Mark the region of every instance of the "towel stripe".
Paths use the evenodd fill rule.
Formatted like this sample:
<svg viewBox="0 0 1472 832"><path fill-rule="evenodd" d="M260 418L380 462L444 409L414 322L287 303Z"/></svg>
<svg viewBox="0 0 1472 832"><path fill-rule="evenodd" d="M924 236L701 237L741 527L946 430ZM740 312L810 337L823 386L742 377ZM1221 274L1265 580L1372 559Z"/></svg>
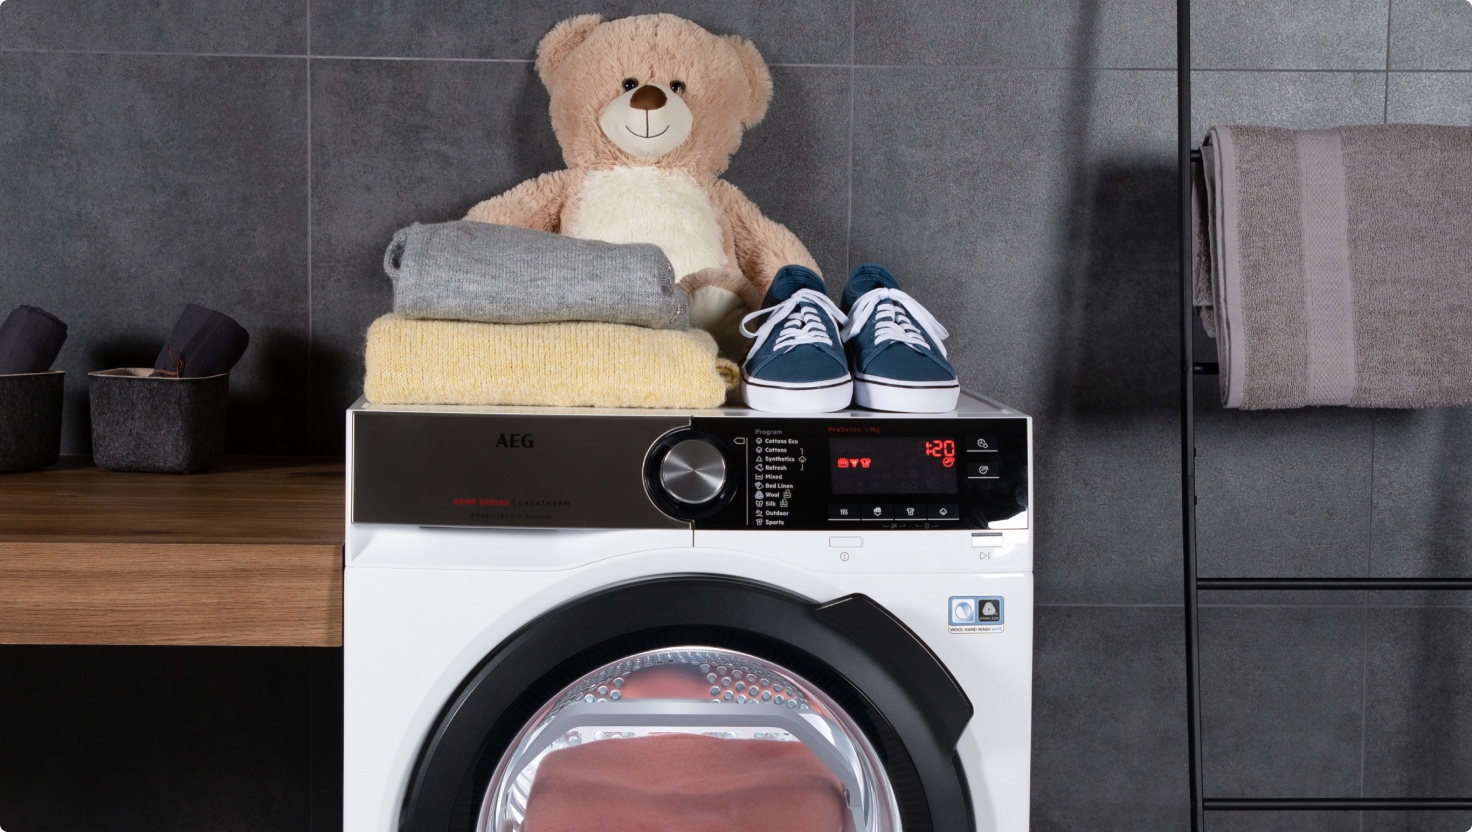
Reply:
<svg viewBox="0 0 1472 832"><path fill-rule="evenodd" d="M1338 130L1295 132L1294 139L1301 170L1301 217L1304 285L1307 325L1307 354L1306 405L1343 405L1352 402L1357 384L1353 314L1354 290L1349 261L1348 218L1343 150Z"/></svg>

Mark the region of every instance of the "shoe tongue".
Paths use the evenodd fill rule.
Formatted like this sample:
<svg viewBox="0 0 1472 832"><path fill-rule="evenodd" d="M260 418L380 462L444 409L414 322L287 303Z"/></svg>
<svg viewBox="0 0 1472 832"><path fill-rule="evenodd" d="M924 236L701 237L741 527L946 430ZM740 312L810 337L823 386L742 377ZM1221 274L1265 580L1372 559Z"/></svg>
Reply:
<svg viewBox="0 0 1472 832"><path fill-rule="evenodd" d="M863 263L854 269L845 288L842 307L847 310L865 293L879 287L899 288L899 281L883 266L871 263Z"/></svg>
<svg viewBox="0 0 1472 832"><path fill-rule="evenodd" d="M763 304L764 308L771 307L788 299L800 289L810 289L826 295L826 288L821 278L813 271L802 266L790 265L784 267L775 275Z"/></svg>

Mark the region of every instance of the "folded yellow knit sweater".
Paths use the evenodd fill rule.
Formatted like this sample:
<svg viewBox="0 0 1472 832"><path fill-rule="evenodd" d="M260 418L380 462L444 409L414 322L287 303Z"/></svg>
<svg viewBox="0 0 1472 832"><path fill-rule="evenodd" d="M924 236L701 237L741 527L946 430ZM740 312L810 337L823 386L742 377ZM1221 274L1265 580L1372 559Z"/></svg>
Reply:
<svg viewBox="0 0 1472 832"><path fill-rule="evenodd" d="M365 395L370 402L382 404L434 404L708 408L721 405L739 373L734 363L717 358L717 346L709 334L700 330L657 330L625 325L585 322L510 325L434 320L412 320L391 314L374 321L367 333Z"/></svg>

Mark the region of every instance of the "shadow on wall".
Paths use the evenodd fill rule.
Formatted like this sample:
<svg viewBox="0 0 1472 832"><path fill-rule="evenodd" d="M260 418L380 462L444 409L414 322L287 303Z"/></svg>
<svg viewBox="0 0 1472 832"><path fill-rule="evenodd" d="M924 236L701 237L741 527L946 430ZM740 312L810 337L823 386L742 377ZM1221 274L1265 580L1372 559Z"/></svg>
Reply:
<svg viewBox="0 0 1472 832"><path fill-rule="evenodd" d="M308 339L303 334L273 327L252 334L255 382L247 392L232 377L227 424L227 446L233 453L300 454L306 451L307 400L301 399L299 412L283 418L283 404L292 400L289 388L305 388L306 362L309 352ZM277 424L285 435L267 437L270 447L262 447L261 424Z"/></svg>
<svg viewBox="0 0 1472 832"><path fill-rule="evenodd" d="M392 287L382 268L383 254L395 231L416 222L433 223L460 220L472 206L539 175L565 167L548 118L548 96L529 63L488 74L507 94L472 115L460 114L443 124L441 120L467 97L486 94L487 74L477 67L416 65L401 74L369 75L376 92L362 105L364 79L355 74L336 80L322 97L329 114L312 126L331 163L317 169L317 234L313 239L314 280L325 289L313 301L319 304L312 345L311 454L337 456L343 452L343 411L362 393L364 336L372 321L392 308ZM372 125L378 146L363 147L355 137ZM378 198L385 182L391 183L391 198ZM506 86L514 78L519 87L512 93Z"/></svg>
<svg viewBox="0 0 1472 832"><path fill-rule="evenodd" d="M837 84L831 71L800 70L779 66L771 69L774 91L770 110L762 122L745 133L722 178L739 188L765 215L791 229L813 255L823 273L829 293L835 297L841 294L847 272L847 212L834 210L829 200L839 187L846 190L848 182L834 175L833 154L848 142L848 123L837 128L831 115L835 100L847 105L849 90L847 72Z"/></svg>
<svg viewBox="0 0 1472 832"><path fill-rule="evenodd" d="M1472 614L1466 608L1408 607L1375 610L1372 606L1366 654L1368 681L1367 712L1367 752L1384 760L1379 770L1372 769L1367 791L1422 797L1460 797L1472 790L1472 750L1466 742L1468 718L1472 711ZM1451 812L1417 812L1389 817L1381 828L1421 832L1464 829L1472 818L1472 811Z"/></svg>
<svg viewBox="0 0 1472 832"><path fill-rule="evenodd" d="M366 340L366 326L353 350L347 349L344 345L319 341L314 343L312 356L314 383L320 390L338 386L332 382L346 383L336 401L329 402L330 406L325 411L317 404L310 415L309 429L312 445L309 453L318 456L335 456L345 453L346 436L344 411L361 395L363 384L363 356Z"/></svg>
<svg viewBox="0 0 1472 832"><path fill-rule="evenodd" d="M512 142L515 152L515 176L497 191L476 195L453 216L446 219L459 219L475 204L533 177L566 167L561 150L551 125L549 112L550 102L549 96L539 77L523 86L512 115L515 123L532 126L525 140ZM535 69L530 64L526 71L535 77Z"/></svg>
<svg viewBox="0 0 1472 832"><path fill-rule="evenodd" d="M235 454L297 454L305 452L305 412L283 413L283 403L292 402L292 390L304 387L307 340L303 335L278 328L252 333L250 379L242 378L240 367L232 372L227 429L227 447ZM85 366L101 370L128 367L152 367L159 351L159 340L154 336L123 334L87 345ZM91 453L91 430L89 384L87 373L70 373L67 381L64 447L77 449L78 453ZM293 437L260 430L262 425L278 425L287 434L295 427L299 430Z"/></svg>
<svg viewBox="0 0 1472 832"><path fill-rule="evenodd" d="M1081 166L1076 179L1080 185L1065 235L1054 365L1057 369L1050 397L1050 411L1083 420L1142 411L1173 412L1178 408L1177 351L1179 345L1174 196L1177 172L1169 165L1151 161L1134 164L1107 162L1091 169Z"/></svg>
<svg viewBox="0 0 1472 832"><path fill-rule="evenodd" d="M1388 455L1377 475L1386 485L1378 490L1375 523L1378 548L1413 551L1414 559L1377 565L1376 575L1467 577L1472 572L1472 474L1472 408L1436 408L1419 410L1383 409L1376 410L1377 455ZM1450 602L1464 604L1468 601L1466 593L1430 592L1432 603ZM1406 465L1411 459L1420 462L1413 467Z"/></svg>
<svg viewBox="0 0 1472 832"><path fill-rule="evenodd" d="M1068 169L1070 202L1063 218L1058 269L1053 383L1048 399L1048 412L1081 420L1118 416L1127 412L1176 410L1178 389L1172 357L1178 346L1176 257L1177 253L1176 170L1170 158L1110 159L1090 132L1095 119L1098 44L1101 12L1098 0L1080 2L1068 96L1061 123L1072 126L1058 152Z"/></svg>

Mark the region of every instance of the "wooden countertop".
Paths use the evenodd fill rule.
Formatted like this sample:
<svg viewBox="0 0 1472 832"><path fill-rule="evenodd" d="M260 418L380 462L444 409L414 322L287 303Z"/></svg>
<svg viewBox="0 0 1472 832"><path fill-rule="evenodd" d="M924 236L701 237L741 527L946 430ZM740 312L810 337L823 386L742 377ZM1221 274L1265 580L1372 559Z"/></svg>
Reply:
<svg viewBox="0 0 1472 832"><path fill-rule="evenodd" d="M229 458L205 472L189 475L118 473L95 468L88 457L64 457L60 464L38 472L0 475L0 643L337 646L341 644L344 469L341 461L253 457Z"/></svg>

